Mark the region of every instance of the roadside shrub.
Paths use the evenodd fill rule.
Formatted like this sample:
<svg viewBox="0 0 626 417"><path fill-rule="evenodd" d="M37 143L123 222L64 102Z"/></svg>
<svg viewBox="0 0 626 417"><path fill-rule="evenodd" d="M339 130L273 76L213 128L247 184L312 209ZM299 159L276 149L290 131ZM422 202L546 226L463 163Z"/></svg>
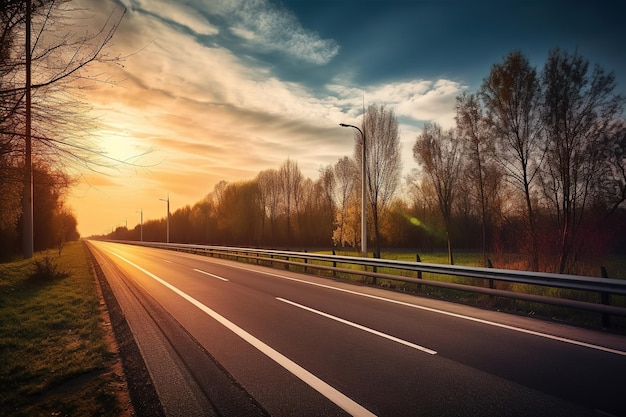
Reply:
<svg viewBox="0 0 626 417"><path fill-rule="evenodd" d="M29 278L29 282L35 284L41 284L68 277L70 273L65 271L59 270L57 263L48 255L45 255L42 259L34 261L34 269Z"/></svg>

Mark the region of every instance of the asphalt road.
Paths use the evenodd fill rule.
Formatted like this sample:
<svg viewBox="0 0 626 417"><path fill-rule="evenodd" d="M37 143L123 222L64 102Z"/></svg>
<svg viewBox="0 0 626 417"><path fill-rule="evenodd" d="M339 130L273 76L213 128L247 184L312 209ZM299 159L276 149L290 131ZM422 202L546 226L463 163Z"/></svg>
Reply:
<svg viewBox="0 0 626 417"><path fill-rule="evenodd" d="M214 415L329 416L342 415L385 416L626 416L626 337L520 317L285 271L170 251L110 243L90 241L92 249L130 326L166 416Z"/></svg>

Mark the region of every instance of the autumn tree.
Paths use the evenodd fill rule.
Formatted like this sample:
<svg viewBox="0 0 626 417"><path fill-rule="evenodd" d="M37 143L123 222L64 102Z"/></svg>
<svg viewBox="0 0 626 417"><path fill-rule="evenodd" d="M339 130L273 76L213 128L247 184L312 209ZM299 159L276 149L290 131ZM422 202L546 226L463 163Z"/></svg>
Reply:
<svg viewBox="0 0 626 417"><path fill-rule="evenodd" d="M45 164L37 164L33 166L34 180L34 210L36 214L33 225L35 238L34 243L35 250L40 250L52 248L61 248L68 241L78 239L77 224L75 217L64 204L66 194L72 183L71 178L61 170L55 170ZM0 203L0 258L8 258L19 249L19 234L22 185L21 179L22 171L19 167L8 165L0 168L4 181L0 181L0 188L2 195Z"/></svg>
<svg viewBox="0 0 626 417"><path fill-rule="evenodd" d="M362 129L365 137L366 161L366 184L371 217L373 225L375 238L375 256L380 258L381 242L381 234L380 227L382 218L388 213L389 206L399 186L401 170L400 139L398 121L394 111L383 105L370 105L366 110L363 120ZM360 166L362 162L362 141L359 136L355 142L355 158Z"/></svg>
<svg viewBox="0 0 626 417"><path fill-rule="evenodd" d="M533 186L540 168L546 146L542 142L541 93L539 79L535 70L520 52L512 52L505 58L504 62L493 65L490 74L483 82L480 93L486 108L487 116L495 137L499 160L512 184L522 191L524 196L531 248L531 270L538 270L539 264L535 209L533 203Z"/></svg>
<svg viewBox="0 0 626 417"><path fill-rule="evenodd" d="M62 247L68 239L73 240L78 239L78 233L76 229L77 224L75 219L64 205L65 195L72 184L71 179L62 170L52 170L48 165L35 165L34 170L34 211L37 215L34 219L35 249L39 250Z"/></svg>
<svg viewBox="0 0 626 417"><path fill-rule="evenodd" d="M77 228L78 223L76 218L72 212L64 206L62 206L55 211L54 216L53 223L55 227L54 234L55 232L59 252L63 249L65 243L78 240L80 237Z"/></svg>
<svg viewBox="0 0 626 417"><path fill-rule="evenodd" d="M420 166L425 186L433 189L437 196L438 207L444 223L446 234L450 265L454 263L450 234L450 229L453 212L453 204L457 195L459 178L462 164L462 145L452 130L445 131L436 123L427 123L424 127L422 132L417 138L413 148L414 159Z"/></svg>
<svg viewBox="0 0 626 417"><path fill-rule="evenodd" d="M588 216L588 209L597 202L611 177L611 162L616 161L608 155L624 153L620 146L620 131L615 132L611 129L622 109L623 99L615 93L615 77L598 66L590 70L588 61L577 53L571 54L555 48L550 53L542 74L544 88L543 119L547 135L547 163L544 170L543 181L545 194L556 214L559 238L559 249L558 272L565 272L581 244L581 230Z"/></svg>

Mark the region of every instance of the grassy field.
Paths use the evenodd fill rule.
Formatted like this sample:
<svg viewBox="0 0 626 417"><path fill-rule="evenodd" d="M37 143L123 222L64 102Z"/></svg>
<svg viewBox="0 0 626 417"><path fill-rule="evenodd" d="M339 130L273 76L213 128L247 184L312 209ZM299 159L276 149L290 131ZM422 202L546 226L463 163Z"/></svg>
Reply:
<svg viewBox="0 0 626 417"><path fill-rule="evenodd" d="M78 241L67 245L59 258L57 251L35 254L34 259L0 264L0 416L116 416L122 413L115 394L120 388L121 375L112 371L112 365L116 360L105 342L100 302L84 244ZM33 277L34 262L38 263L44 273ZM48 276L56 265L56 277Z"/></svg>

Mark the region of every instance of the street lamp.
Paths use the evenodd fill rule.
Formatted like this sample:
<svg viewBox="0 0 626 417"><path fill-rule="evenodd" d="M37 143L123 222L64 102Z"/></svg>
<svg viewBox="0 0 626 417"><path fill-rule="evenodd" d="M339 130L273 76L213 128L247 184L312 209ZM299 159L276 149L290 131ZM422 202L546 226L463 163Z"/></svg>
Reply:
<svg viewBox="0 0 626 417"><path fill-rule="evenodd" d="M159 200L167 202L167 211L166 230L167 230L166 243L169 243L170 239L169 237L170 235L169 228L170 230L170 211L169 204L170 206L169 192L167 198L168 199L159 199Z"/></svg>
<svg viewBox="0 0 626 417"><path fill-rule="evenodd" d="M141 208L140 211L135 211L138 213L140 213L140 241L143 242L143 211ZM169 208L168 211L169 213ZM168 197L169 199L169 196Z"/></svg>
<svg viewBox="0 0 626 417"><path fill-rule="evenodd" d="M359 127L352 125L340 123L340 127L346 127L353 128L359 131L362 139L362 153L361 176L361 185L362 189L361 198L361 251L363 256L367 256L367 235L366 212L366 138L364 133Z"/></svg>

